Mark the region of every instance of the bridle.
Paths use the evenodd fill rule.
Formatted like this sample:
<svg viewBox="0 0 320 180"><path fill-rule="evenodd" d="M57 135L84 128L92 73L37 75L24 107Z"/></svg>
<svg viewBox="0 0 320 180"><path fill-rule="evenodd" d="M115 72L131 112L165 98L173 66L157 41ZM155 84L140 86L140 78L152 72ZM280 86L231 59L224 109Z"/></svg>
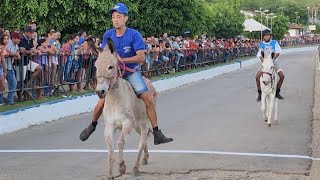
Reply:
<svg viewBox="0 0 320 180"><path fill-rule="evenodd" d="M262 76L265 74L271 77L271 83L270 81L271 85L270 89L268 89L268 92L271 88L272 90L274 86L275 77L274 79L275 75L275 70L273 67L272 70L273 68L272 73L262 71L261 77Z"/></svg>
<svg viewBox="0 0 320 180"><path fill-rule="evenodd" d="M133 73L137 71L135 69L126 67L124 62L120 60L117 60L117 64L118 66L113 68L117 68L117 69L114 74L110 77L102 76L97 76L97 78L104 78L108 80L109 81L109 85L108 90L112 89L118 80L119 78L123 78L124 75L126 71Z"/></svg>
<svg viewBox="0 0 320 180"><path fill-rule="evenodd" d="M116 75L115 77L114 75L111 77L101 76L97 76L97 78L102 78L107 79L108 82L109 80L109 86L107 90L108 91L113 88L113 87L117 81L118 80L118 76ZM115 74L117 74L116 72Z"/></svg>
<svg viewBox="0 0 320 180"><path fill-rule="evenodd" d="M127 72L129 72L133 73L137 71L135 69L126 67L124 62L120 60L118 60L119 73L119 77L122 78L127 70Z"/></svg>

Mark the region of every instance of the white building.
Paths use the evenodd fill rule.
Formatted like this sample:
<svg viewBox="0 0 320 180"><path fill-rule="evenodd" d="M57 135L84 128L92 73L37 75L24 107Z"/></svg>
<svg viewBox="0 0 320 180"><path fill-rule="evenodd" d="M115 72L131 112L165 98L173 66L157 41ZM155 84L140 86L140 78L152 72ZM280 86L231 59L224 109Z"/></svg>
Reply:
<svg viewBox="0 0 320 180"><path fill-rule="evenodd" d="M288 31L290 36L292 37L296 37L302 35L302 33L303 27L298 25L294 23L295 24L291 24L289 25L289 29Z"/></svg>

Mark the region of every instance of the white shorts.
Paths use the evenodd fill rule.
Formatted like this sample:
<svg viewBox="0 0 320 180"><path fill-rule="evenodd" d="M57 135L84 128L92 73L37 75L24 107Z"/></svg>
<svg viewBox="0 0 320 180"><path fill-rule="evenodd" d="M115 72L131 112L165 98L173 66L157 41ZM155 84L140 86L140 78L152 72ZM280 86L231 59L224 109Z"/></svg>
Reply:
<svg viewBox="0 0 320 180"><path fill-rule="evenodd" d="M58 65L59 64L58 61L58 56L51 56L51 63L53 64ZM50 63L50 68L51 66L51 65Z"/></svg>
<svg viewBox="0 0 320 180"><path fill-rule="evenodd" d="M20 78L21 74L19 73L22 73L23 79L22 77L23 81L25 80L27 71L29 71L34 72L35 70L35 69L40 65L32 61L29 61L29 64L25 66L22 67L22 70L24 71L20 72L20 67L18 66L14 66L14 68L16 72L16 77L17 81L20 81Z"/></svg>
<svg viewBox="0 0 320 180"><path fill-rule="evenodd" d="M164 62L168 62L169 60L169 58L165 56L162 56L163 63Z"/></svg>
<svg viewBox="0 0 320 180"><path fill-rule="evenodd" d="M283 72L282 68L280 66L277 61L274 61L274 67L277 73L278 73L282 71ZM258 71L262 71L262 67L261 66L258 70Z"/></svg>

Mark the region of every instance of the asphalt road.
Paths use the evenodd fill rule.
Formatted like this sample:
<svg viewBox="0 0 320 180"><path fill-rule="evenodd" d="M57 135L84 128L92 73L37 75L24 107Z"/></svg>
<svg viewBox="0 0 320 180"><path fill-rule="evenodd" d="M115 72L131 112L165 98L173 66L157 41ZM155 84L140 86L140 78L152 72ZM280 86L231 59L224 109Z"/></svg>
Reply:
<svg viewBox="0 0 320 180"><path fill-rule="evenodd" d="M149 150L192 150L251 153L293 154L310 156L312 149L308 146L311 140L311 129L313 98L314 72L314 62L315 52L303 52L286 54L279 58L279 63L284 70L286 77L282 91L285 100L279 102L279 124L268 128L262 118L260 111L260 103L255 102L256 97L255 76L258 64L238 71L188 85L159 94L158 104L159 126L166 135L174 138L174 141L168 144L157 146L153 145L153 135L148 140ZM149 165L139 168L142 173L138 179L247 179L273 179L287 177L307 178L312 160L288 158L235 156L225 155L162 153L150 153ZM84 179L105 179L107 162L105 153L0 153L0 180L15 179L19 180ZM101 118L96 131L86 142L79 141L79 134L90 122L91 113L74 116L0 136L0 150L34 149L106 149L103 134L103 122ZM136 153L126 153L127 174L118 179L133 179L131 174ZM127 140L126 149L137 149L138 143L138 137L135 133L131 133ZM34 118L40 118L45 115L37 114Z"/></svg>

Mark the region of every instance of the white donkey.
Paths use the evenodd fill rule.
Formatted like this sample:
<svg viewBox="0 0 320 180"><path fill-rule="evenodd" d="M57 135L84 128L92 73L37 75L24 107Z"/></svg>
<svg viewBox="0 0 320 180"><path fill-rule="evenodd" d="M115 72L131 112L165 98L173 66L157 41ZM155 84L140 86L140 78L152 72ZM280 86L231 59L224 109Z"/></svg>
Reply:
<svg viewBox="0 0 320 180"><path fill-rule="evenodd" d="M108 179L114 179L113 173L113 169L115 158L114 151L115 147L114 146L115 132L117 129L121 130L117 143L119 150L119 171L120 175L124 174L126 170L125 163L123 157L123 153L126 137L130 132L134 128L140 136L139 149L138 155L133 170L133 174L138 176L139 172L138 169L140 165L140 159L144 150L144 155L142 164L146 166L149 155L146 142L148 134L150 122L147 115L146 107L142 100L137 97L129 82L119 77L119 69L118 62L114 53L114 48L112 40L108 38L108 44L104 50L100 52L97 61L95 62L97 81L96 93L98 94L99 98L105 98L105 103L103 111L103 114L105 122L105 128L104 133L105 139L108 149L108 166L107 175ZM149 88L154 94L154 103L156 103L156 91L149 80L145 79Z"/></svg>
<svg viewBox="0 0 320 180"><path fill-rule="evenodd" d="M278 123L278 100L279 99L275 98L276 93L277 79L276 73L272 56L272 54L269 54L268 56L264 58L262 65L262 74L260 78L260 82L262 94L261 99L262 104L261 105L261 109L263 116L264 121L267 122L268 127L272 126L271 125L272 114L273 108L275 108L275 112L274 119L275 123ZM264 53L262 52L262 53L264 57Z"/></svg>

